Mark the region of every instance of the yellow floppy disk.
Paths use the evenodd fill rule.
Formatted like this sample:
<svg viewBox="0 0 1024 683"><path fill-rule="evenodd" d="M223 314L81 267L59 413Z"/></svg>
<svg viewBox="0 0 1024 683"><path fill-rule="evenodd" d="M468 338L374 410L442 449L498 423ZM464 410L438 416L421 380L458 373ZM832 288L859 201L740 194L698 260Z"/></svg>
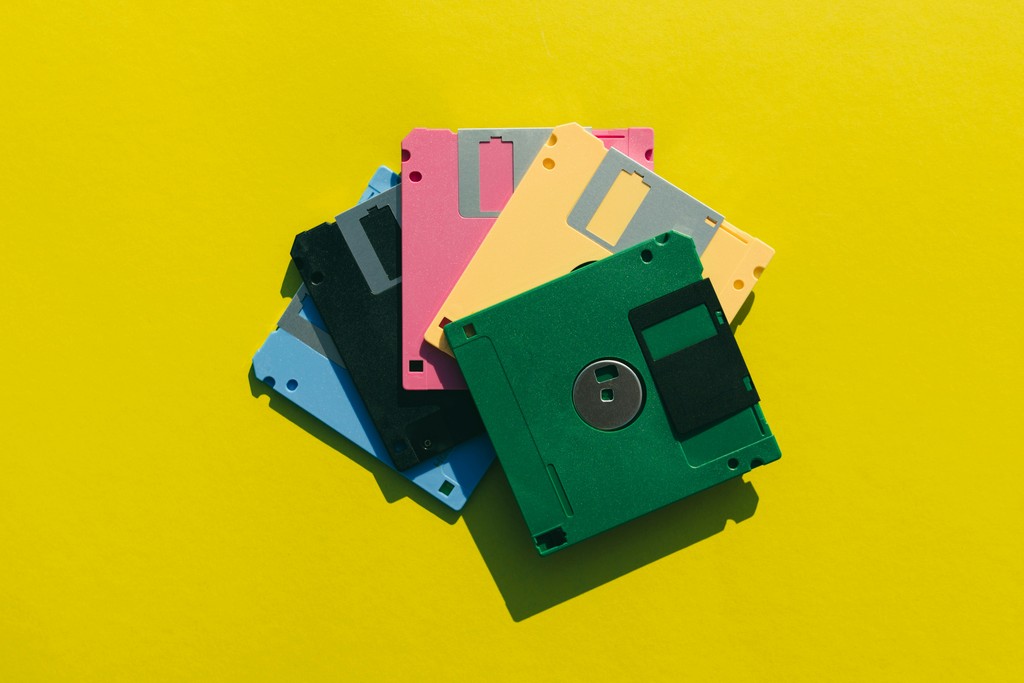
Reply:
<svg viewBox="0 0 1024 683"><path fill-rule="evenodd" d="M575 123L556 127L478 249L425 334L426 341L450 354L443 332L444 325L554 279L578 267L673 229L692 238L701 257L705 277L709 278L730 321L734 317L775 252L772 248L724 221L724 217L618 151L606 149L602 142Z"/></svg>

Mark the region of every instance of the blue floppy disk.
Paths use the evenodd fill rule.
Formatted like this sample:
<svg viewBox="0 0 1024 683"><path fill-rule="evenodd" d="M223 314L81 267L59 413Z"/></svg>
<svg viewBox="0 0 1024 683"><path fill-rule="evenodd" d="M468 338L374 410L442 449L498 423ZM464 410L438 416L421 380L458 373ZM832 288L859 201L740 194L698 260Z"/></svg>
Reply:
<svg viewBox="0 0 1024 683"><path fill-rule="evenodd" d="M278 323L278 328L270 334L252 360L255 376L281 396L289 400L389 466L394 466L352 381L306 289L301 286ZM455 511L460 510L493 460L493 451L456 450L420 464L399 473ZM398 184L399 176L382 166L374 175L360 202L364 201Z"/></svg>
<svg viewBox="0 0 1024 683"><path fill-rule="evenodd" d="M372 177L358 202L361 203L397 185L400 181L400 176L385 166L380 166Z"/></svg>

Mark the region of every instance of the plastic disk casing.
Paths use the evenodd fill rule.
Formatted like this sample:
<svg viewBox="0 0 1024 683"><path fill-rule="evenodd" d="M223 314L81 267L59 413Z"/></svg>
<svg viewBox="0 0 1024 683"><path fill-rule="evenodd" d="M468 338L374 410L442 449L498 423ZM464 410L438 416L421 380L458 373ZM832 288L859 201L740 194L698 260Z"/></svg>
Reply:
<svg viewBox="0 0 1024 683"><path fill-rule="evenodd" d="M465 383L454 360L423 341L426 330L537 154L550 138L552 128L463 129L457 130L419 128L409 133L402 143L402 174L407 180L402 189L402 350L403 387L410 390L465 389ZM623 128L591 131L605 148L615 149L645 168L653 168L654 132L649 128Z"/></svg>
<svg viewBox="0 0 1024 683"><path fill-rule="evenodd" d="M550 553L779 458L781 453L758 405L760 399L710 281L702 278L702 266L691 238L671 231L448 325L445 330L540 554Z"/></svg>
<svg viewBox="0 0 1024 683"><path fill-rule="evenodd" d="M410 392L402 389L399 340L400 318L400 184L337 216L334 223L325 223L297 235L291 250L292 258L396 469L405 470L425 462L436 462L450 450L479 452L479 457L490 457L492 450L475 406L467 392Z"/></svg>
<svg viewBox="0 0 1024 683"><path fill-rule="evenodd" d="M254 374L274 391L295 404L390 467L394 466L338 352L303 284L273 331L253 358ZM414 484L449 507L460 511L493 460L492 452L469 449L451 450L435 461L422 463L400 473ZM362 196L364 201L397 184L398 176L385 167L381 167Z"/></svg>
<svg viewBox="0 0 1024 683"><path fill-rule="evenodd" d="M725 223L722 216L616 150L606 150L602 142L575 123L557 127L520 182L516 190L425 332L425 341L449 353L442 331L446 322L461 318L568 272L582 264L600 259L670 229L691 237L704 262L704 274L713 282L728 320L734 317L774 252L770 247Z"/></svg>
<svg viewBox="0 0 1024 683"><path fill-rule="evenodd" d="M359 203L366 201L399 184L401 177L386 166L380 166L371 178L366 188L360 197Z"/></svg>

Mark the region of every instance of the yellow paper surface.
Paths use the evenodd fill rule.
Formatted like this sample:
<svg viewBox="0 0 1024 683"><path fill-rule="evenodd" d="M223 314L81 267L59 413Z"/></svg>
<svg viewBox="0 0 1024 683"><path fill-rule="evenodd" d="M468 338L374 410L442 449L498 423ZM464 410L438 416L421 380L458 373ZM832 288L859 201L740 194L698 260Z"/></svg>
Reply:
<svg viewBox="0 0 1024 683"><path fill-rule="evenodd" d="M1022 671L1023 469L1020 455L1022 189L1024 185L1024 8L1020 3L794 2L771 4L649 1L585 7L556 2L246 3L9 3L0 8L0 262L4 391L0 400L0 681L672 680L1010 680ZM400 139L413 127L548 126L566 123L655 127L657 172L778 251L737 334L784 458L746 478L549 558L537 558L500 468L491 471L458 518L429 502L403 479L287 405L251 395L249 362L286 305L288 252L293 236L351 206L378 163L400 167Z"/></svg>

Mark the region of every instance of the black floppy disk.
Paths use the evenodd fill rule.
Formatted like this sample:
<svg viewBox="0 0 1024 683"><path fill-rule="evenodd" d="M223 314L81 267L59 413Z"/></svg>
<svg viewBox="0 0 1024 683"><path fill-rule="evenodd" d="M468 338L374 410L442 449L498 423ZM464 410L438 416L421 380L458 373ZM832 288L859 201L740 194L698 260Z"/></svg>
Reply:
<svg viewBox="0 0 1024 683"><path fill-rule="evenodd" d="M481 449L493 451L469 392L439 391L404 391L400 369L400 251L400 184L337 216L334 223L325 223L297 235L290 254L394 463L400 471L430 459L446 457L453 448Z"/></svg>

